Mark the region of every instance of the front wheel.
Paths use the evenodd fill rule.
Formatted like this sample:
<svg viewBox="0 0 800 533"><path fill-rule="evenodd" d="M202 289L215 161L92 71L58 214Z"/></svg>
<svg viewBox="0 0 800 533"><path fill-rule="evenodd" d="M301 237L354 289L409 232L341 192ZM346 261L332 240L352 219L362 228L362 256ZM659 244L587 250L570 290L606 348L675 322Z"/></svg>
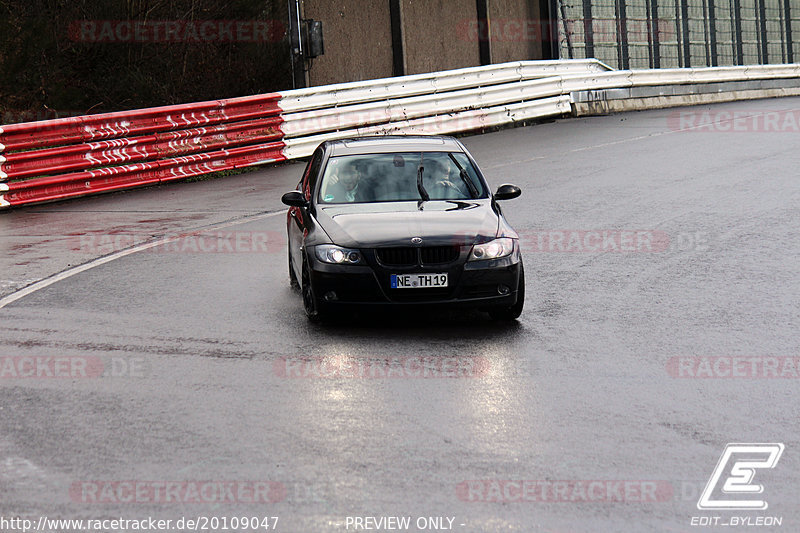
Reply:
<svg viewBox="0 0 800 533"><path fill-rule="evenodd" d="M303 263L301 285L303 304L305 312L309 320L313 322L322 322L326 317L325 313L320 308L319 301L316 295L311 280L310 269L307 261L304 256Z"/></svg>
<svg viewBox="0 0 800 533"><path fill-rule="evenodd" d="M288 266L290 285L292 289L296 289L300 288L300 285L295 274L292 263L291 252L291 247L286 247L289 248L288 253Z"/></svg>
<svg viewBox="0 0 800 533"><path fill-rule="evenodd" d="M523 309L525 296L525 288L524 269L522 263L520 263L520 272L517 291L517 301L511 306L491 309L488 311L491 318L500 321L512 321L517 319L521 314Z"/></svg>

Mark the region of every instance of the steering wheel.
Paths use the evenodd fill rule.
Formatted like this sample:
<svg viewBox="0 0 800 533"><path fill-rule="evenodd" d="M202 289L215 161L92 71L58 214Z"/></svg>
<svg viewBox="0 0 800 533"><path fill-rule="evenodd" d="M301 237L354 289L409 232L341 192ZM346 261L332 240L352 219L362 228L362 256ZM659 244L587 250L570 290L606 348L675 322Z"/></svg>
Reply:
<svg viewBox="0 0 800 533"><path fill-rule="evenodd" d="M449 180L445 179L441 179L434 184L443 192L452 191L457 194L456 198L460 198L464 196L464 192L455 184Z"/></svg>

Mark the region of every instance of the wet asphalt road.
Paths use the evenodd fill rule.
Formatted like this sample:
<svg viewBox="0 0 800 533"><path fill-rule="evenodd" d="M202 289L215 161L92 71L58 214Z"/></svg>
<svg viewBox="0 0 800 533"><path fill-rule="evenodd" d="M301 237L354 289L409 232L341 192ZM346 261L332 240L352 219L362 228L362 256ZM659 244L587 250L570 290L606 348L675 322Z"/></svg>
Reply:
<svg viewBox="0 0 800 533"><path fill-rule="evenodd" d="M300 297L288 287L281 192L294 188L303 166L297 163L211 181L179 184L2 213L3 294L106 253L156 236L205 227L196 242L187 239L117 259L54 283L0 310L0 514L7 517L100 518L279 516L277 531L354 531L348 516L410 516L413 530L418 517L451 517L454 531L691 531L690 517L733 514L697 511L698 497L728 442L782 442L786 451L775 469L757 473L770 509L738 515L783 517L782 531L800 531L800 436L798 378L782 357L800 357L800 180L800 142L797 131L756 131L760 113L800 111L800 98L684 108L698 120L726 119L725 111L738 111L756 126L695 128L669 110L561 121L464 138L493 186L507 181L523 187L522 198L504 203L506 216L522 235L527 284L526 308L518 324L498 325L479 313L347 317L332 326L311 326L303 316ZM675 377L679 363L728 356L773 358L788 377ZM629 251L562 249L552 240L605 232L612 241L628 231L656 237L657 245ZM26 356L62 357L77 368L70 378L12 377ZM508 480L531 480L546 496L520 499ZM600 480L607 496L583 498L577 488ZM225 486L243 488L192 499L189 489ZM195 247L222 239L234 248L205 254ZM156 489L166 482L177 483L175 502ZM567 493L545 489L554 481L573 481ZM140 501L129 501L126 482L138 482ZM633 482L624 502L616 501L621 480Z"/></svg>

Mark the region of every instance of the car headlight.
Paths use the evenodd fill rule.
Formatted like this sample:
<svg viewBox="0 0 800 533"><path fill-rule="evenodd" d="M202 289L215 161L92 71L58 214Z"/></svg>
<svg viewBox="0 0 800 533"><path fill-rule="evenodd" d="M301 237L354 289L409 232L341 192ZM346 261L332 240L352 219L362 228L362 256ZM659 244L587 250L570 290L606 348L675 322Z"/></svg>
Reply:
<svg viewBox="0 0 800 533"><path fill-rule="evenodd" d="M344 248L334 245L319 245L315 247L316 257L322 262L334 264L360 264L362 261L361 253L357 250Z"/></svg>
<svg viewBox="0 0 800 533"><path fill-rule="evenodd" d="M513 252L514 246L514 239L505 237L496 239L486 243L474 245L469 257L469 261L489 260L501 258L509 255Z"/></svg>

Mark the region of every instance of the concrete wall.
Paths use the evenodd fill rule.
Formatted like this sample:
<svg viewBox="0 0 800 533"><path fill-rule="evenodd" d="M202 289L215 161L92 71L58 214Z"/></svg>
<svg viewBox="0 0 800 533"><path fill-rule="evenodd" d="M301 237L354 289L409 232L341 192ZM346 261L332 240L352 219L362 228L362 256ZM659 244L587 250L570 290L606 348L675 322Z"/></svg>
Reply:
<svg viewBox="0 0 800 533"><path fill-rule="evenodd" d="M303 5L303 17L323 21L325 54L314 59L309 70L309 85L314 86L349 81L357 81L392 76L392 49L389 4L387 0L304 0Z"/></svg>
<svg viewBox="0 0 800 533"><path fill-rule="evenodd" d="M488 13L490 21L490 33L491 59L492 63L499 63L511 61L542 58L542 34L547 25L547 21L542 21L539 12L539 0L488 0Z"/></svg>
<svg viewBox="0 0 800 533"><path fill-rule="evenodd" d="M477 18L475 0L403 0L401 3L406 74L413 74L480 65L478 41L467 39L464 30L470 23L474 24Z"/></svg>
<svg viewBox="0 0 800 533"><path fill-rule="evenodd" d="M312 61L308 78L310 86L393 76L393 58L390 7L390 0L302 0L303 17L322 21L326 53ZM403 51L404 74L415 74L480 65L477 13L476 0L399 0ZM541 33L539 2L548 0L487 0L491 31L491 63L542 58Z"/></svg>

